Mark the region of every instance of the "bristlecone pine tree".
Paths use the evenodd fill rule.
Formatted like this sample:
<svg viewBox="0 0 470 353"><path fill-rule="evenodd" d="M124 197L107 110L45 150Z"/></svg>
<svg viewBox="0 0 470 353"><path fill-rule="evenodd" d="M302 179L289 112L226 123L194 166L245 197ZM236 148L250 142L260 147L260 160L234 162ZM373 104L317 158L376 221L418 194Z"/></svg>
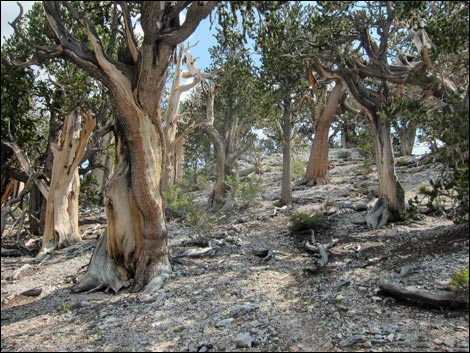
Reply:
<svg viewBox="0 0 470 353"><path fill-rule="evenodd" d="M53 40L45 45L37 45L26 39L37 50L29 64L37 64L47 59L62 58L71 61L101 83L109 90L116 113L116 161L115 170L105 190L105 203L108 220L107 231L99 240L86 274L74 287L74 291L86 291L96 288L109 288L116 292L121 288L129 285L129 279L134 278L133 291L152 290L159 288L166 274L171 270L161 188L161 180L167 157L162 119L161 104L169 68L173 61L177 45L187 39L195 30L200 22L217 6L218 2L204 2L200 1L180 2L169 1L157 2L109 2L102 8L107 14L100 17L106 21L98 26L92 22L97 16L97 7L93 7L93 16L91 16L89 2L43 1L43 7ZM139 17L143 34L141 38L135 37L131 16ZM180 15L184 11L186 15L184 22L180 24Z"/></svg>

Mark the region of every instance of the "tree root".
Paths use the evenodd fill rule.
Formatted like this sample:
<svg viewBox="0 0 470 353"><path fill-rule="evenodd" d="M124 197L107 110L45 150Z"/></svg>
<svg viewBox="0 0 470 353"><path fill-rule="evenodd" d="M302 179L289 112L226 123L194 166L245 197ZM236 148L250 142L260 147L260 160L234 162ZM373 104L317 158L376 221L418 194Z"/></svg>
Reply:
<svg viewBox="0 0 470 353"><path fill-rule="evenodd" d="M118 264L109 257L107 251L107 232L105 231L98 241L88 267L87 273L82 277L72 289L72 292L76 293L81 292L90 292L102 289L109 291L110 289L117 293L121 288L129 286L127 270Z"/></svg>
<svg viewBox="0 0 470 353"><path fill-rule="evenodd" d="M366 218L366 222L368 227L374 229L380 228L386 225L389 220L391 215L389 210L388 205L383 199L384 198L379 198L372 209L368 212Z"/></svg>

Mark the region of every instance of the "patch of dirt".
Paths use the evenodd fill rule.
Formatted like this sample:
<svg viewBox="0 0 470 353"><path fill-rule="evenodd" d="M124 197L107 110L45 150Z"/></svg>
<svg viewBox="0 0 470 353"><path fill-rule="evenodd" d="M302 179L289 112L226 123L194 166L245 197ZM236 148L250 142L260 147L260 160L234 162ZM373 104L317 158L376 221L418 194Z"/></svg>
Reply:
<svg viewBox="0 0 470 353"><path fill-rule="evenodd" d="M216 255L173 264L173 273L160 291L153 295L134 294L124 289L116 295L102 292L73 294L69 291L77 278L84 274L97 238L105 227L104 210L82 211L81 218L82 243L54 253L39 262L33 257L2 257L1 351L324 351L468 351L469 330L468 311L437 310L405 304L379 292L378 283L381 278L391 277L403 285L416 287L431 292L445 289L453 273L469 267L469 244L468 229L455 228L446 218L421 215L420 220L399 222L378 230L370 230L360 221L367 211L355 211L358 205L373 205L378 178L374 168L357 159L339 162L330 171L332 184L319 187L295 186L293 195L295 202L292 209L275 207L276 196L280 193L280 155L266 157L269 172L262 175L261 194L256 206L246 207L221 217L212 238L219 242ZM290 233L290 214L324 212L328 215L327 227L315 234L315 239L322 244L338 238L338 243L330 249L328 265L311 272L317 260L303 245L304 240L310 240L310 234L294 235ZM407 200L417 194L419 186L429 184L429 179L438 176L436 165L397 167L398 179L403 181ZM170 221L168 225L170 243L173 254L189 249L187 242L198 237L185 224ZM236 348L236 339L241 334L251 337L251 348ZM273 249L273 257L265 262L254 252ZM30 297L19 294L34 287L43 290L39 296ZM202 206L209 193L205 190L197 193ZM306 152L295 157L303 162L309 158ZM330 159L337 160L338 150L331 150Z"/></svg>

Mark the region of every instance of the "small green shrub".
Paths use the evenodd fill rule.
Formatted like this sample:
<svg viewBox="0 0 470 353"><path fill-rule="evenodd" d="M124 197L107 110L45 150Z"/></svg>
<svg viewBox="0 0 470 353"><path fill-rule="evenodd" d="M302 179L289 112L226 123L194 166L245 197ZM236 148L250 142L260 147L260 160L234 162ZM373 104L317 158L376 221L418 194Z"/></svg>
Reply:
<svg viewBox="0 0 470 353"><path fill-rule="evenodd" d="M418 206L421 204L418 198L418 196L416 196L412 199L409 199L408 201L408 205L406 209L406 218L409 219L414 220L418 220L420 219L419 215L419 211Z"/></svg>
<svg viewBox="0 0 470 353"><path fill-rule="evenodd" d="M420 193L427 195L430 195L428 194L432 193L432 191L431 187L427 185L421 185L419 188Z"/></svg>
<svg viewBox="0 0 470 353"><path fill-rule="evenodd" d="M325 216L321 213L317 213L310 215L303 213L293 213L290 220L291 224L290 228L292 232L299 232L312 229L317 230L325 225Z"/></svg>
<svg viewBox="0 0 470 353"><path fill-rule="evenodd" d="M298 177L302 177L305 174L307 162L297 161L293 161L291 165L292 176L296 178Z"/></svg>
<svg viewBox="0 0 470 353"><path fill-rule="evenodd" d="M204 236L210 235L215 225L215 218L207 213L204 208L196 204L192 194L185 191L178 185L174 185L170 189L164 196L166 201L167 215L171 215L185 219L189 227L197 234Z"/></svg>
<svg viewBox="0 0 470 353"><path fill-rule="evenodd" d="M469 283L469 274L468 269L464 268L459 272L455 272L457 273L452 274L451 279L449 286L452 288L464 287L468 287Z"/></svg>
<svg viewBox="0 0 470 353"><path fill-rule="evenodd" d="M343 150L338 152L338 157L339 159L348 160L351 156L351 152L346 150Z"/></svg>
<svg viewBox="0 0 470 353"><path fill-rule="evenodd" d="M246 203L253 205L258 205L258 197L260 193L260 180L256 175L252 175L240 182L239 193L238 191L237 196Z"/></svg>
<svg viewBox="0 0 470 353"><path fill-rule="evenodd" d="M103 206L103 197L101 193L97 193L96 189L98 185L96 178L93 174L89 173L84 176L80 182L80 186L79 201L80 206L88 208L92 208L96 206Z"/></svg>
<svg viewBox="0 0 470 353"><path fill-rule="evenodd" d="M225 177L225 184L229 186L233 193L237 196L238 196L240 189L240 181L237 177L230 175L229 175Z"/></svg>

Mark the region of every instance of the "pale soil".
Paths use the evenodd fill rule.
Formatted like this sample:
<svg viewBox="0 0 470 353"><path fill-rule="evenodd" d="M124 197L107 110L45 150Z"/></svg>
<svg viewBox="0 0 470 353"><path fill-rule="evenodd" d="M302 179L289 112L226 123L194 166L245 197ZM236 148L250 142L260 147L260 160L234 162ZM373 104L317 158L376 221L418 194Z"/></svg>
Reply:
<svg viewBox="0 0 470 353"><path fill-rule="evenodd" d="M224 243L214 256L192 259L185 265L174 263L173 273L162 289L154 295L134 294L124 290L116 295L102 292L75 294L70 292L73 281L84 273L97 238L105 227L104 211L81 212L81 229L85 239L81 244L55 253L39 264L33 257L2 257L1 351L333 351L468 351L469 327L467 310L430 309L403 303L378 292L378 280L384 276L393 276L403 284L417 287L431 292L445 289L452 273L469 266L469 234L451 233L443 238L430 235L425 231L435 227L451 226L451 222L443 217L421 215L421 220L400 222L378 230L370 230L363 224L353 223L366 214L349 208L341 209L328 220L326 229L316 234L316 240L325 243L335 237L341 241L330 251L330 261L324 268L312 274L315 259L302 245L303 237L290 234L290 214L295 211L309 213L331 211L339 204L350 203L354 206L361 203L373 204L377 173L365 173L363 162L338 162L330 172L332 184L320 187L294 187L294 210L274 208L275 195L280 191L280 156L272 156L265 161L269 169L262 177L262 196L258 206L236 211L220 219L214 237ZM397 173L407 192L407 199L414 197L419 187L438 174L434 165L421 166L397 167ZM170 222L168 226L173 255L188 248L182 242L195 237L190 228L180 223ZM241 333L247 333L253 340L252 348L235 348L235 337ZM253 250L274 249L274 257L262 265ZM20 296L23 291L37 287L43 289L39 297ZM360 338L357 343L348 346L345 340L357 334ZM197 193L201 204L207 196L206 191ZM337 151L330 151L331 158L336 159ZM308 160L305 153L298 156L300 160Z"/></svg>

